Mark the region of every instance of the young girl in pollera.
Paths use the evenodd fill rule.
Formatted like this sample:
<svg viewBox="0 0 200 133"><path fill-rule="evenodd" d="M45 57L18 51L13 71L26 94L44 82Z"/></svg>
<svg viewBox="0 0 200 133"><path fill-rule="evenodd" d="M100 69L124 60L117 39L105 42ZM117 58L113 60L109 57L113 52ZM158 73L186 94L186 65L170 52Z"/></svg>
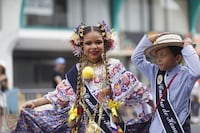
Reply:
<svg viewBox="0 0 200 133"><path fill-rule="evenodd" d="M21 113L16 128L13 132L60 132L72 132L93 133L102 132L106 133L117 132L125 132L125 125L119 123L121 119L118 113L118 109L121 103L130 103L138 102L141 104L145 104L149 101L150 95L147 89L141 86L142 85L131 72L127 71L119 60L107 58L107 52L114 47L114 41L112 37L112 33L104 21L97 26L85 26L84 24L80 24L76 29L71 38L70 42L73 47L73 51L74 55L79 57L80 59L79 63L75 64L73 68L66 74L66 79L64 80L57 86L55 91L49 93L42 98L26 102L22 107ZM57 106L58 110L35 111L33 108L50 103ZM144 121L145 117L139 119ZM145 113L142 109L140 113Z"/></svg>
<svg viewBox="0 0 200 133"><path fill-rule="evenodd" d="M145 35L141 40L135 50L132 56L132 61L141 72L146 76L147 76L151 83L151 87L153 95L154 103L158 105L150 127L150 133L164 133L162 132L171 133L190 133L190 98L191 92L195 82L200 76L200 62L199 57L196 52L192 46L192 42L190 38L186 38L183 40L181 36L176 34L168 33L163 33L161 34L151 35L149 36ZM183 58L186 64L185 66L181 65L182 59ZM162 97L161 101L159 99Z"/></svg>

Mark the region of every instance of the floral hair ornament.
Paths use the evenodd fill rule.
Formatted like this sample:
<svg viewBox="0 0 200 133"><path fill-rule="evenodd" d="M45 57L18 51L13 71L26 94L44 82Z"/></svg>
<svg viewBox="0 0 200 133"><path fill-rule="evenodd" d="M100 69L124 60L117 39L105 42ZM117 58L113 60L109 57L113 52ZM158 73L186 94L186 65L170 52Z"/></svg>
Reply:
<svg viewBox="0 0 200 133"><path fill-rule="evenodd" d="M70 40L71 46L72 44L73 50L72 49L74 56L80 57L83 51L82 50L81 43L83 40L83 31L85 27L85 25L86 24L82 23L80 24L75 28L74 32L71 37Z"/></svg>
<svg viewBox="0 0 200 133"><path fill-rule="evenodd" d="M109 26L104 22L106 21L102 21L102 23L99 22L98 27L100 28L101 32L101 33L103 37L107 42L107 47L106 45L107 50L109 50L114 49L114 45L115 35L117 34L114 34L114 30L109 28Z"/></svg>

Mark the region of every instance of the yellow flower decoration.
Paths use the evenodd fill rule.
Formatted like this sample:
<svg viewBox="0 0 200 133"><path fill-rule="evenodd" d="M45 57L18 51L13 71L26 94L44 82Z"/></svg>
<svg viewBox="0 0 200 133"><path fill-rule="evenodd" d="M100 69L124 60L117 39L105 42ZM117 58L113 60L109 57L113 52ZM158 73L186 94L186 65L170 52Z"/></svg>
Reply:
<svg viewBox="0 0 200 133"><path fill-rule="evenodd" d="M82 77L85 79L89 79L87 80L92 79L94 78L94 71L91 67L87 66L83 69L82 73Z"/></svg>
<svg viewBox="0 0 200 133"><path fill-rule="evenodd" d="M68 116L68 121L69 123L78 117L78 111L76 107L75 109L73 105L68 113L69 117Z"/></svg>
<svg viewBox="0 0 200 133"><path fill-rule="evenodd" d="M111 98L108 105L108 106L110 109L113 116L118 116L117 113L117 109L118 111L120 104L121 106L121 102L120 101L114 102Z"/></svg>

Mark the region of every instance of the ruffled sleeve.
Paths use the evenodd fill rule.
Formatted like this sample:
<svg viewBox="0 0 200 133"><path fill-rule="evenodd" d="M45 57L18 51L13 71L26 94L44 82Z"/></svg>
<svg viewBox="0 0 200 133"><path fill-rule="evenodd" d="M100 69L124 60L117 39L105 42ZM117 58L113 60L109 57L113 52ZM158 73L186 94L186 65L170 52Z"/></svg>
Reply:
<svg viewBox="0 0 200 133"><path fill-rule="evenodd" d="M111 78L112 84L111 83L112 88L114 97L114 100L119 100L129 104L131 104L135 102L143 103L144 102L148 102L150 98L150 94L147 88L143 87L141 83L137 80L136 76L131 72L126 70L125 68L119 60L114 59L110 59L109 63L110 67L109 68L112 79Z"/></svg>
<svg viewBox="0 0 200 133"><path fill-rule="evenodd" d="M73 101L74 101L75 97L75 93L68 80L67 79L63 80L60 84L58 84L55 91L51 92L50 92L44 96L44 97L50 101L51 101L51 102L55 107L59 109L67 106L70 106Z"/></svg>

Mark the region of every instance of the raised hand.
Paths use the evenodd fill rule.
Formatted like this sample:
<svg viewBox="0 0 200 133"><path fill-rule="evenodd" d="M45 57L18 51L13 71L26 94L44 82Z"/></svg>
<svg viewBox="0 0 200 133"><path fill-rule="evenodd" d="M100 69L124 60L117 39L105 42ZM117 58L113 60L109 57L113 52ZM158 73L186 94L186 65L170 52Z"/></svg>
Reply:
<svg viewBox="0 0 200 133"><path fill-rule="evenodd" d="M192 39L188 37L185 37L183 41L183 47L184 47L188 45L192 45Z"/></svg>

